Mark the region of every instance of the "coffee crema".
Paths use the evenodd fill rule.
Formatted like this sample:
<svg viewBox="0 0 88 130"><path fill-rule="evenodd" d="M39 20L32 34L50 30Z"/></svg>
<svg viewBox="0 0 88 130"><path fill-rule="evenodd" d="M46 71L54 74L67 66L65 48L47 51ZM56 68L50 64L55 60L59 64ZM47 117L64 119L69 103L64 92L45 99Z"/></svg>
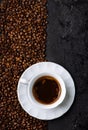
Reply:
<svg viewBox="0 0 88 130"><path fill-rule="evenodd" d="M34 98L40 103L45 104L51 104L57 101L59 98L61 94L61 88L60 84L54 77L48 76L43 76L41 77L37 80L35 82L33 86L33 89L32 90Z"/></svg>

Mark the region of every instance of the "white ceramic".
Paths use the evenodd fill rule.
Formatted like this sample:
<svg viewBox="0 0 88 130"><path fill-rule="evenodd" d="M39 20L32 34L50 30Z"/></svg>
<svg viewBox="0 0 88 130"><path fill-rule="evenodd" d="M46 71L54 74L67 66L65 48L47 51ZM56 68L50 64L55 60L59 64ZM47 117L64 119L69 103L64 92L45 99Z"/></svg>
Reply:
<svg viewBox="0 0 88 130"><path fill-rule="evenodd" d="M35 64L31 66L27 69L24 72L20 78L18 83L17 90L18 99L23 109L30 115L36 118L44 120L49 120L57 118L61 116L68 111L72 104L74 100L75 94L75 89L74 82L71 76L68 71L61 66L55 63L51 62L41 62L36 64ZM37 102L33 99L32 95L30 96L29 96L31 92L29 90L29 86L33 86L29 84L32 83L36 80L36 78L39 78L38 75L41 76L41 74L45 74L45 73L53 75L54 77L57 76L58 76L60 81L60 77L63 83L65 83L66 93L66 95L64 95L63 100L60 102L50 106L44 106L37 104L39 102ZM33 82L29 82L32 81L34 81Z"/></svg>
<svg viewBox="0 0 88 130"><path fill-rule="evenodd" d="M45 109L49 109L53 108L57 106L61 103L62 103L64 99L66 94L66 90L64 82L60 76L54 73L50 72L47 73L47 70L46 72L42 72L44 73L40 72L38 73L33 76L30 80L30 81L27 82L26 80L24 79L21 79L21 84L22 83L24 83L24 81L25 80L25 84L26 82L28 84L27 89L28 87L28 94L27 92L29 100L32 102L33 105L34 103L35 107L39 107ZM61 89L61 94L58 100L55 102L51 104L48 104L50 105L40 103L37 101L36 100L34 97L32 92L33 86L36 80L40 78L41 77L43 76L49 76L53 77L60 83ZM22 81L23 80L23 82Z"/></svg>

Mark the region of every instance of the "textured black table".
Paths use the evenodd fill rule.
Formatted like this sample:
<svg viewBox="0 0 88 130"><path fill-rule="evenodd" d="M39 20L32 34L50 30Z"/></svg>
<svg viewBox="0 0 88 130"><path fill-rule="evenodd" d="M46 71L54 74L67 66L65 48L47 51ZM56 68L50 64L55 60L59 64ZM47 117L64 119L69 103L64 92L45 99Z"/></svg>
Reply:
<svg viewBox="0 0 88 130"><path fill-rule="evenodd" d="M52 61L57 63L65 67L71 74L74 79L76 90L76 95L75 100L72 106L68 112L66 114L59 118L48 122L48 129L51 130L88 130L88 124L87 126L88 120L88 0L48 0L48 6L47 4L48 12L48 22L47 35L48 33L47 39L47 43L46 58L50 61Z"/></svg>

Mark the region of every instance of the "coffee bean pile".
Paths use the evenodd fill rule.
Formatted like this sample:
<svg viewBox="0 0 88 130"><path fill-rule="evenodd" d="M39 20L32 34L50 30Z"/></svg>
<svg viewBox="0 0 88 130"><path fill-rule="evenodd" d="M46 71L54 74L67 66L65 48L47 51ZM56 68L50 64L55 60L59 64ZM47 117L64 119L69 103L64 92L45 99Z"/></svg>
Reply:
<svg viewBox="0 0 88 130"><path fill-rule="evenodd" d="M46 35L47 17L46 0L2 0L0 4L0 130L47 130L47 122L45 121L39 120L28 115L21 107L18 101L17 96L17 84L20 77L24 70L31 65L38 62L45 61L45 51Z"/></svg>

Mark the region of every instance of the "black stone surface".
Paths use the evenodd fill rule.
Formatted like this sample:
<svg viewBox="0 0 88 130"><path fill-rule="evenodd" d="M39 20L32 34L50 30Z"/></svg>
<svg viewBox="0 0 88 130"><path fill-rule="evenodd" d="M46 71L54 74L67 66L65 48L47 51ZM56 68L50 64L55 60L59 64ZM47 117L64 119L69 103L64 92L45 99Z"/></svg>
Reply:
<svg viewBox="0 0 88 130"><path fill-rule="evenodd" d="M48 0L47 9L48 7L48 20L47 35L47 42L46 59L53 62L57 63L65 67L71 74L73 78L75 83L76 93L75 100L72 106L68 112L61 117L54 120L48 121L48 130L88 130L88 82L88 0Z"/></svg>

